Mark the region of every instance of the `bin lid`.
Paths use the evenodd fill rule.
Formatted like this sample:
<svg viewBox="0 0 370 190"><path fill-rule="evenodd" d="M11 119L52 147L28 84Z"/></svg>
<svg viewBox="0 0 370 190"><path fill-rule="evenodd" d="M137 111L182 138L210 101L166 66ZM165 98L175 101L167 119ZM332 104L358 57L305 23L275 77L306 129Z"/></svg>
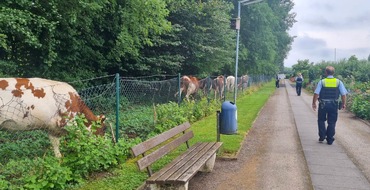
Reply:
<svg viewBox="0 0 370 190"><path fill-rule="evenodd" d="M222 104L221 108L223 109L221 110L236 110L236 106L234 102L228 101L224 101Z"/></svg>

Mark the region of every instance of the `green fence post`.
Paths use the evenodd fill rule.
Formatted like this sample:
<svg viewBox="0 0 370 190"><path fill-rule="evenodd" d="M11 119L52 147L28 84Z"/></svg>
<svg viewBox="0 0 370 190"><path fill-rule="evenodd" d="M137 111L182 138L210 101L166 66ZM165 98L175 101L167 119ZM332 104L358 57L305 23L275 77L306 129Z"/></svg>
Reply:
<svg viewBox="0 0 370 190"><path fill-rule="evenodd" d="M119 109L120 101L119 103L120 97L119 99L120 93L120 78L119 73L116 73L115 77L116 89L116 142L118 142L119 132Z"/></svg>

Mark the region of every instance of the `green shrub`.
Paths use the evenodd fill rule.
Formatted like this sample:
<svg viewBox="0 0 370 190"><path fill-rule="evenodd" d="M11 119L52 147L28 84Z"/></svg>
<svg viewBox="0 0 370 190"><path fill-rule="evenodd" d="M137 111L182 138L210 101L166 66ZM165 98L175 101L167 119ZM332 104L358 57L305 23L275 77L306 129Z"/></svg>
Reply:
<svg viewBox="0 0 370 190"><path fill-rule="evenodd" d="M0 176L0 189L9 189L9 182L5 180L5 176L1 175ZM0 165L2 168L1 164Z"/></svg>
<svg viewBox="0 0 370 190"><path fill-rule="evenodd" d="M350 93L348 100L350 109L357 117L368 120L370 119L370 83L366 82L362 82L364 83L357 83L354 87L354 91Z"/></svg>
<svg viewBox="0 0 370 190"><path fill-rule="evenodd" d="M88 120L82 115L75 117L73 121L69 122L65 128L69 133L61 139L61 151L64 156L62 160L62 165L70 168L73 172L73 176L74 180L78 182L82 180L83 178L88 176L92 172L106 170L109 168L118 164L118 159L122 159L128 156L124 155L124 151L120 150L120 146L113 146L112 140L107 138L103 136L97 136L86 130L84 123ZM96 123L92 123L92 129L100 126Z"/></svg>
<svg viewBox="0 0 370 190"><path fill-rule="evenodd" d="M54 157L46 157L45 159L39 158L32 159L14 160L9 161L0 171L0 180L0 187L7 187L3 189L6 189L46 189L64 189L69 181L71 181L72 172L68 167L64 167L60 165L59 160Z"/></svg>
<svg viewBox="0 0 370 190"><path fill-rule="evenodd" d="M44 159L40 158L36 158L33 163L33 167L26 176L24 180L26 183L24 187L28 189L55 189L64 189L68 182L72 180L72 172L69 167L61 166L56 158L52 157L47 157Z"/></svg>
<svg viewBox="0 0 370 190"><path fill-rule="evenodd" d="M15 160L27 158L37 157L41 157L46 154L49 155L54 155L50 148L50 141L47 136L46 132L39 130L35 131L26 131L10 132L0 131L0 155L2 155L0 158L0 163L6 163L11 159Z"/></svg>
<svg viewBox="0 0 370 190"><path fill-rule="evenodd" d="M137 137L141 137L139 138L144 139L153 131L154 127L154 117L153 108L148 106L146 107L141 106L136 108L132 108L120 114L119 122L121 126L121 133L125 134L127 136L132 138ZM121 137L125 138L125 135Z"/></svg>
<svg viewBox="0 0 370 190"><path fill-rule="evenodd" d="M366 94L357 94L352 97L352 104L350 108L351 111L357 116L363 119L369 120L370 118L370 96Z"/></svg>
<svg viewBox="0 0 370 190"><path fill-rule="evenodd" d="M170 102L166 104L161 104L156 106L156 122L155 129L154 133L157 134L164 132L171 128L187 121L186 114L185 110L180 107L177 103L173 102Z"/></svg>

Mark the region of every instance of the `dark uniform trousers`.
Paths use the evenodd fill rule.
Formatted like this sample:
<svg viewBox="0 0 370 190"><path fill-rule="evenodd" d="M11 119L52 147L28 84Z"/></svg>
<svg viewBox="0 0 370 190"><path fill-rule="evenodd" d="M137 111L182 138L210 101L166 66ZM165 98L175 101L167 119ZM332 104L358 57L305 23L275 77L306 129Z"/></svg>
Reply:
<svg viewBox="0 0 370 190"><path fill-rule="evenodd" d="M332 143L334 140L335 131L335 127L338 116L338 102L333 100L334 101L319 101L318 118L319 137L323 139L326 137L326 139L328 143ZM325 121L327 120L328 126L326 127Z"/></svg>

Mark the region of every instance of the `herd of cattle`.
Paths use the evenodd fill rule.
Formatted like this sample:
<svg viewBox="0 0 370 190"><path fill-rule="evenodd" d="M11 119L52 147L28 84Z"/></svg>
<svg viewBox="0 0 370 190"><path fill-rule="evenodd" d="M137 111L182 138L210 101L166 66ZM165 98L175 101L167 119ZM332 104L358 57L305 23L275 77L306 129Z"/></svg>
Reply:
<svg viewBox="0 0 370 190"><path fill-rule="evenodd" d="M181 77L180 82L180 91L178 92L174 95L176 96L183 94L185 94L185 97L188 101L191 95L193 95L193 96L200 90L202 90L204 94L208 94L212 89L214 92L215 99L219 98L222 99L224 95L225 89L230 92L233 92L235 88L235 80L237 79L237 89L244 88L248 85L248 81L249 79L248 75L244 75L240 77L236 78L234 76L230 76L226 77L222 75L216 77L216 78L212 79L208 77L204 79L198 79L197 77L191 76L186 76L186 75Z"/></svg>

